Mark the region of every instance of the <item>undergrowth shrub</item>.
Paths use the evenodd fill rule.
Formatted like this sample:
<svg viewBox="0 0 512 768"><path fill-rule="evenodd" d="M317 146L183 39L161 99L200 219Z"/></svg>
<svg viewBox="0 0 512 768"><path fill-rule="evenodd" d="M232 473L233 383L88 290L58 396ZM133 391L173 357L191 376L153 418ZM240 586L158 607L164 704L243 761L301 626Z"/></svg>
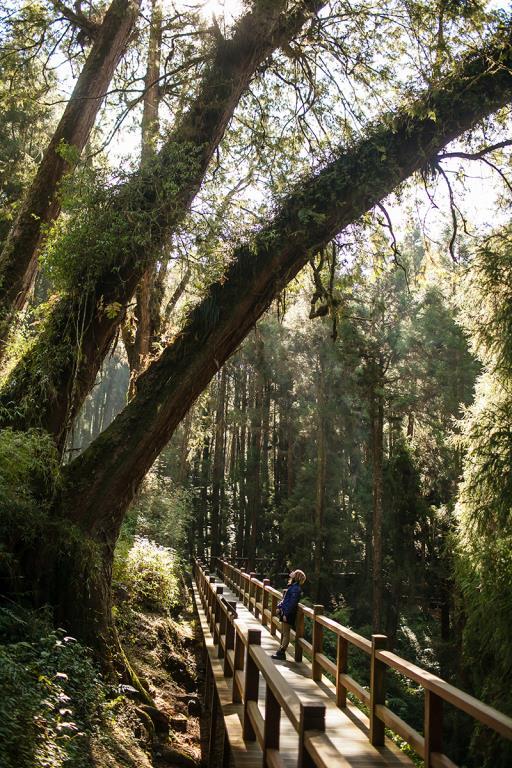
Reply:
<svg viewBox="0 0 512 768"><path fill-rule="evenodd" d="M2 640L12 639L0 646L0 765L4 768L58 768L62 767L85 768L90 766L89 739L102 725L107 691L90 657L90 652L62 630L52 631L44 616L19 609L15 606L11 608L0 607L0 636Z"/></svg>
<svg viewBox="0 0 512 768"><path fill-rule="evenodd" d="M18 572L18 558L21 551L28 550L39 542L48 532L48 510L52 499L59 488L60 480L59 460L55 446L50 436L37 430L21 432L10 429L0 430L0 575L14 585Z"/></svg>
<svg viewBox="0 0 512 768"><path fill-rule="evenodd" d="M172 609L179 602L179 582L176 574L177 566L177 558L175 552L169 548L161 546L143 537L136 537L131 544L125 540L117 547L114 565L114 579L125 587L128 593L128 601L134 607L138 606L156 611L165 612Z"/></svg>

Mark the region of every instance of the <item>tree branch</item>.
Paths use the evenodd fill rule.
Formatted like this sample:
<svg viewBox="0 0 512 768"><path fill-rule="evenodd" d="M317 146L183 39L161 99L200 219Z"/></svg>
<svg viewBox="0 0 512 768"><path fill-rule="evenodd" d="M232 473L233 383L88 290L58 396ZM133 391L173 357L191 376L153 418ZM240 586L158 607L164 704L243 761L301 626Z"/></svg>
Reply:
<svg viewBox="0 0 512 768"><path fill-rule="evenodd" d="M452 152L446 152L440 153L437 157L438 160L442 160L450 158L457 158L471 160L479 160L484 158L488 154L512 145L512 139L507 139L492 145L487 146L478 152L474 153L458 151Z"/></svg>
<svg viewBox="0 0 512 768"><path fill-rule="evenodd" d="M326 4L317 0L303 0L289 10L286 0L275 0L270 6L267 0L254 0L254 10L238 20L232 37L222 41L214 51L195 98L172 131L157 157L117 191L113 191L101 230L97 221L93 241L89 240L90 228L82 235L83 258L73 257L78 266L69 292L56 306L37 344L13 371L0 396L2 402L25 402L27 406L22 414L17 408L10 411L18 427L39 426L48 429L62 446L68 428L93 384L95 377L123 319L123 312L108 317L101 307L116 306L124 307L131 298L142 275L185 218L238 103L260 65L280 46L295 35L310 17L311 10ZM41 403L40 394L28 405L27 394L41 392L41 387L56 394ZM106 261L104 251L104 239L118 241L115 252ZM78 339L70 327L70 318L81 317L82 333ZM90 265L95 259L102 267L91 286ZM49 346L62 350L52 361L44 351ZM113 234L117 225L112 222L123 222L124 234ZM148 237L141 246L141 224ZM88 291L77 290L77 286L89 285Z"/></svg>
<svg viewBox="0 0 512 768"><path fill-rule="evenodd" d="M65 4L62 0L53 0L53 4L56 10L74 26L81 30L89 40L94 40L95 39L101 27L101 23L96 22L86 16L80 9L80 5L76 2L75 6L75 10L73 10L67 6Z"/></svg>
<svg viewBox="0 0 512 768"><path fill-rule="evenodd" d="M236 249L231 264L222 279L212 285L204 299L193 309L176 339L140 378L138 394L102 435L79 457L68 466L66 508L74 511L77 522L96 535L116 536L125 511L143 477L189 408L217 371L242 341L275 297L309 260L338 233L379 202L397 186L439 153L440 149L481 120L512 101L512 50L508 36L467 59L438 87L426 92L415 104L384 118L367 136L350 149L340 148L337 157L315 176L304 182L284 203L274 218L254 236L251 242Z"/></svg>

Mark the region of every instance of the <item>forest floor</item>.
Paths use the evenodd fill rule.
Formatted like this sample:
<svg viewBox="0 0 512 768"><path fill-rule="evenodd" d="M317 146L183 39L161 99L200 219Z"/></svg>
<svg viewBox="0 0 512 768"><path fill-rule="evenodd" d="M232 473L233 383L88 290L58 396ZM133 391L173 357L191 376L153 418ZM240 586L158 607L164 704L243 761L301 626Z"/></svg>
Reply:
<svg viewBox="0 0 512 768"><path fill-rule="evenodd" d="M171 606L161 599L161 611L149 610L140 597L126 588L120 589L115 610L117 626L127 658L154 705L150 706L135 687L106 681L100 674L91 652L63 629L54 629L47 613L31 611L11 601L0 603L0 768L176 768L199 768L205 763L207 723L201 703L203 691L202 646L191 597L178 569L172 578L176 586ZM155 592L162 597L157 583Z"/></svg>
<svg viewBox="0 0 512 768"><path fill-rule="evenodd" d="M143 749L144 757L132 755L137 768L195 768L201 765L205 744L201 737L205 730L202 722L201 687L203 675L201 656L201 643L198 636L192 602L186 584L182 584L180 605L173 612L173 616L121 606L117 609L120 634L123 647L135 672L155 703L155 710L136 701L128 703L123 729L128 729L135 738L130 739L136 750ZM119 766L132 765L127 761L120 756ZM98 768L107 764L98 762Z"/></svg>

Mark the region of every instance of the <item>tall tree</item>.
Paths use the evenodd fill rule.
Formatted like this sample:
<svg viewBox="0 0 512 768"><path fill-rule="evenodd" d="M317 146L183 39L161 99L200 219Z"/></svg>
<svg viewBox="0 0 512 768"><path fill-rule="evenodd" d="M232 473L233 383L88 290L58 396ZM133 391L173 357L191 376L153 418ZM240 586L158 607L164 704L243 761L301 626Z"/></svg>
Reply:
<svg viewBox="0 0 512 768"><path fill-rule="evenodd" d="M126 507L131 502L132 492L197 396L283 286L319 247L425 162L425 157L434 156L444 144L475 123L478 118L508 102L512 95L512 79L505 68L488 70L491 53L501 61L512 53L507 43L464 62L444 84L444 88L431 90L416 105L411 118L411 108L394 116L391 128L379 126L366 138L342 154L290 196L273 221L257 234L251 244L237 248L233 261L220 281L212 286L207 296L190 314L178 338L147 371L140 379L137 395L113 423L85 453L68 467L66 489L66 504L80 528L95 539L115 541ZM86 615L95 614L104 626L109 625L110 605L104 602L104 585L109 579L109 548L105 548L104 572L98 572L98 590L91 590L86 600L66 605L70 616L79 609L72 622L83 627ZM304 211L310 211L307 230L304 226ZM366 178L368 166L375 170L370 179ZM384 144L387 150L384 159L380 147ZM360 188L355 188L354 179L360 179Z"/></svg>
<svg viewBox="0 0 512 768"><path fill-rule="evenodd" d="M191 311L179 335L140 378L136 397L91 446L64 470L63 487L52 510L66 526L77 528L89 559L48 551L44 573L53 575L59 587L59 597L49 596L67 625L105 653L114 639L111 620L110 583L112 552L123 517L141 480L191 405L282 288L318 250L325 246L337 232L346 227L440 151L448 142L512 100L511 51L508 27L477 54L465 58L444 81L393 115L387 114L353 145L340 147L330 162L285 199L272 219L255 233L248 243L236 247L231 262L220 279L211 285L205 298ZM47 357L61 349L61 337L53 340L46 333L42 347ZM234 66L240 78L235 94L248 80L247 60L240 73L238 58ZM19 382L16 372L4 394L9 405ZM27 566L27 584L37 582L37 568ZM251 63L263 53L259 44ZM124 275L121 259L116 279ZM186 179L191 183L190 169L186 162ZM48 590L41 589L42 596L48 600ZM246 29L242 20L236 31ZM270 43L262 39L266 52ZM211 152L211 141L203 151ZM211 85L217 94L218 81ZM89 354L84 342L82 354ZM113 295L105 292L105 302Z"/></svg>
<svg viewBox="0 0 512 768"><path fill-rule="evenodd" d="M135 318L135 331L131 333L131 323L126 334L126 324L123 328L123 338L128 355L131 371L130 396L135 392L136 378L147 363L160 328L161 320L161 307L164 291L164 277L167 260L165 256L161 261L147 268L136 289L134 314ZM147 63L144 84L143 111L141 125L141 164L147 164L153 160L156 154L159 131L159 106L162 90L160 83L160 73L163 18L161 0L153 0L151 7L151 14L148 45Z"/></svg>
<svg viewBox="0 0 512 768"><path fill-rule="evenodd" d="M464 657L470 680L477 694L487 698L496 706L512 714L512 696L507 682L512 664L512 651L509 639L512 598L511 480L512 448L510 427L512 412L511 383L512 379L511 314L510 282L512 265L512 241L510 227L506 226L481 244L465 287L463 314L465 327L471 332L473 346L484 368L477 384L475 401L463 418L462 442L466 449L463 474L457 511L459 522L457 534L457 580L463 596L464 626ZM481 765L505 767L512 758L510 742L504 744L475 732L474 747Z"/></svg>
<svg viewBox="0 0 512 768"><path fill-rule="evenodd" d="M238 22L231 38L218 36L197 94L168 137L154 162L142 165L140 172L122 186L113 199L111 190L68 232L70 280L68 293L58 302L41 335L39 342L12 373L3 390L4 402L25 402L12 424L18 427L40 426L51 432L60 446L64 445L66 431L94 382L98 370L124 316L124 308L131 299L139 281L185 216L201 184L211 159L222 138L240 98L247 88L259 66L281 45L293 38L322 2L304 0L288 12L286 0L270 4L265 0L254 0L253 9ZM35 394L42 387L48 391L48 385L53 394L43 403ZM82 330L78 337L70 318L78 318ZM48 356L49 347L60 351Z"/></svg>
<svg viewBox="0 0 512 768"><path fill-rule="evenodd" d="M60 209L58 190L65 173L71 170L77 162L89 136L115 70L125 50L139 10L140 0L113 0L100 25L88 24L86 31L94 41L86 61L62 116L49 144L0 253L0 361L3 357L7 337L15 312L24 307L37 270L37 254L44 228L57 217ZM80 15L75 16L77 24L83 23Z"/></svg>

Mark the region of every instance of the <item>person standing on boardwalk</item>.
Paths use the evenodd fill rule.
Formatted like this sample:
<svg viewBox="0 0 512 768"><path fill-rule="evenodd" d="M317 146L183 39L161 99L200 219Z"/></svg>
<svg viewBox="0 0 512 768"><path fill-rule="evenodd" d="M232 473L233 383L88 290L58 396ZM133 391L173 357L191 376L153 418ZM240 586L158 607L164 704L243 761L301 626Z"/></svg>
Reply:
<svg viewBox="0 0 512 768"><path fill-rule="evenodd" d="M306 580L306 576L303 571L298 569L293 571L289 575L288 586L283 595L283 600L277 605L278 614L281 618L281 641L279 650L271 657L275 659L282 660L286 660L286 650L290 641L290 629L295 627L295 622L299 603L302 593L302 586Z"/></svg>

